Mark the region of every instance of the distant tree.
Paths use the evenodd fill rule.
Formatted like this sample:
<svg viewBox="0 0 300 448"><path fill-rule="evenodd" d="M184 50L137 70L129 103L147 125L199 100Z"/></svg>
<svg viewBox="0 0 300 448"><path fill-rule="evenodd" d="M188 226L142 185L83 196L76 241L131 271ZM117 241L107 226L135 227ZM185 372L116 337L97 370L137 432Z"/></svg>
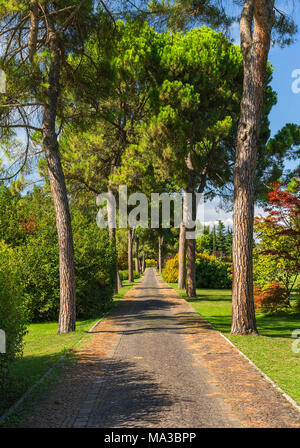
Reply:
<svg viewBox="0 0 300 448"><path fill-rule="evenodd" d="M219 251L221 255L224 255L226 250L226 242L225 227L224 223L220 220L219 219L216 229L216 250Z"/></svg>
<svg viewBox="0 0 300 448"><path fill-rule="evenodd" d="M226 256L230 259L232 258L232 249L233 233L232 228L231 228L228 226L226 233L225 251Z"/></svg>
<svg viewBox="0 0 300 448"><path fill-rule="evenodd" d="M212 229L211 236L211 253L214 254L215 254L215 253L217 249L216 232L216 226L214 225Z"/></svg>

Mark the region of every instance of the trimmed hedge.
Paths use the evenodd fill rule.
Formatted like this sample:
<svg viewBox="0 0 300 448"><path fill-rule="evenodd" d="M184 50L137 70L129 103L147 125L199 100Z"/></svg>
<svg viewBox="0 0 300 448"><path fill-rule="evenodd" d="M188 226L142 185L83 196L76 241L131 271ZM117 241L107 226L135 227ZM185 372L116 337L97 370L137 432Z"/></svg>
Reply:
<svg viewBox="0 0 300 448"><path fill-rule="evenodd" d="M8 246L4 242L0 242L0 329L4 331L6 340L6 353L0 353L0 393L4 393L3 392L7 383L10 364L17 358L22 355L23 347L23 338L26 333L27 315L25 302L22 288L20 280L20 270L18 266L18 259L15 257L13 249Z"/></svg>
<svg viewBox="0 0 300 448"><path fill-rule="evenodd" d="M114 278L115 254L106 230L101 230L79 211L73 211L72 216L75 256L76 290L76 309L78 318L90 318L98 315L107 308L112 299ZM58 244L54 218L50 221L40 221L38 230L35 234L29 235L25 245L18 248L19 256L19 262L22 272L22 277L25 295L27 300L31 321L44 321L57 320L59 312L59 273Z"/></svg>
<svg viewBox="0 0 300 448"><path fill-rule="evenodd" d="M175 257L166 261L165 266L162 273L163 279L168 283L177 283L178 281L178 260L179 258L178 253Z"/></svg>
<svg viewBox="0 0 300 448"><path fill-rule="evenodd" d="M120 270L119 273L122 281L127 280L128 280L128 270ZM140 278L141 276L141 274L134 270L133 271L133 278L136 279Z"/></svg>

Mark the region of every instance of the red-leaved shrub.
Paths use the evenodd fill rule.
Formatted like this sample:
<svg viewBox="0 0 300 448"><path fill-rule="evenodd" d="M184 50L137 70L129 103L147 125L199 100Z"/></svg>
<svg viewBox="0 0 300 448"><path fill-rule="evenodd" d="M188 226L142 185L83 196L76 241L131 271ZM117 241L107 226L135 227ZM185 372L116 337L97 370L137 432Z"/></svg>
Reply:
<svg viewBox="0 0 300 448"><path fill-rule="evenodd" d="M285 286L278 282L274 281L271 285L263 288L256 286L254 288L254 298L255 308L260 310L265 313L269 312L270 313L279 311L284 310L290 307L288 292Z"/></svg>

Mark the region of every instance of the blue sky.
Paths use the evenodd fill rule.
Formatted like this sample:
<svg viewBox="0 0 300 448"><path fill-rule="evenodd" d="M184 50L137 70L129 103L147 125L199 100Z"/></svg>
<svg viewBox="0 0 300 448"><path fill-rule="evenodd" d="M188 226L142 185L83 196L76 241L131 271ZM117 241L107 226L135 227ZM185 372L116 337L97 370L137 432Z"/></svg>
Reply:
<svg viewBox="0 0 300 448"><path fill-rule="evenodd" d="M278 95L278 103L273 109L270 115L271 127L273 133L282 128L286 123L291 122L299 124L300 120L299 112L300 100L300 93L296 94L292 92L292 84L294 80L292 77L292 72L296 69L300 69L300 14L299 10L295 18L296 19L299 29L296 43L283 49L278 47L271 48L269 58L270 61L274 67L272 86Z"/></svg>

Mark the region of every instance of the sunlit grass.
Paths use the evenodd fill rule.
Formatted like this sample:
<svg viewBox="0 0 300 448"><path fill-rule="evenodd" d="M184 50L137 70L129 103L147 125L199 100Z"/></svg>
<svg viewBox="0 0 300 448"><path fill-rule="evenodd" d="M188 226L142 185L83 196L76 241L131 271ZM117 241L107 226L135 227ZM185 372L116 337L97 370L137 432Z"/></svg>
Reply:
<svg viewBox="0 0 300 448"><path fill-rule="evenodd" d="M5 409L13 403L33 384L46 372L52 367L54 363L60 359L62 355L72 348L76 344L83 339L82 343L86 343L93 335L87 333L91 328L103 315L93 319L83 320L77 320L76 325L76 331L68 334L57 335L58 322L53 322L33 323L28 326L28 332L24 339L24 350L22 358L14 362L11 369L11 379L10 386L6 392L5 396L0 398L0 416ZM124 280L123 284L124 286L118 293L114 295L110 310L115 307L126 293L131 289L134 284Z"/></svg>

